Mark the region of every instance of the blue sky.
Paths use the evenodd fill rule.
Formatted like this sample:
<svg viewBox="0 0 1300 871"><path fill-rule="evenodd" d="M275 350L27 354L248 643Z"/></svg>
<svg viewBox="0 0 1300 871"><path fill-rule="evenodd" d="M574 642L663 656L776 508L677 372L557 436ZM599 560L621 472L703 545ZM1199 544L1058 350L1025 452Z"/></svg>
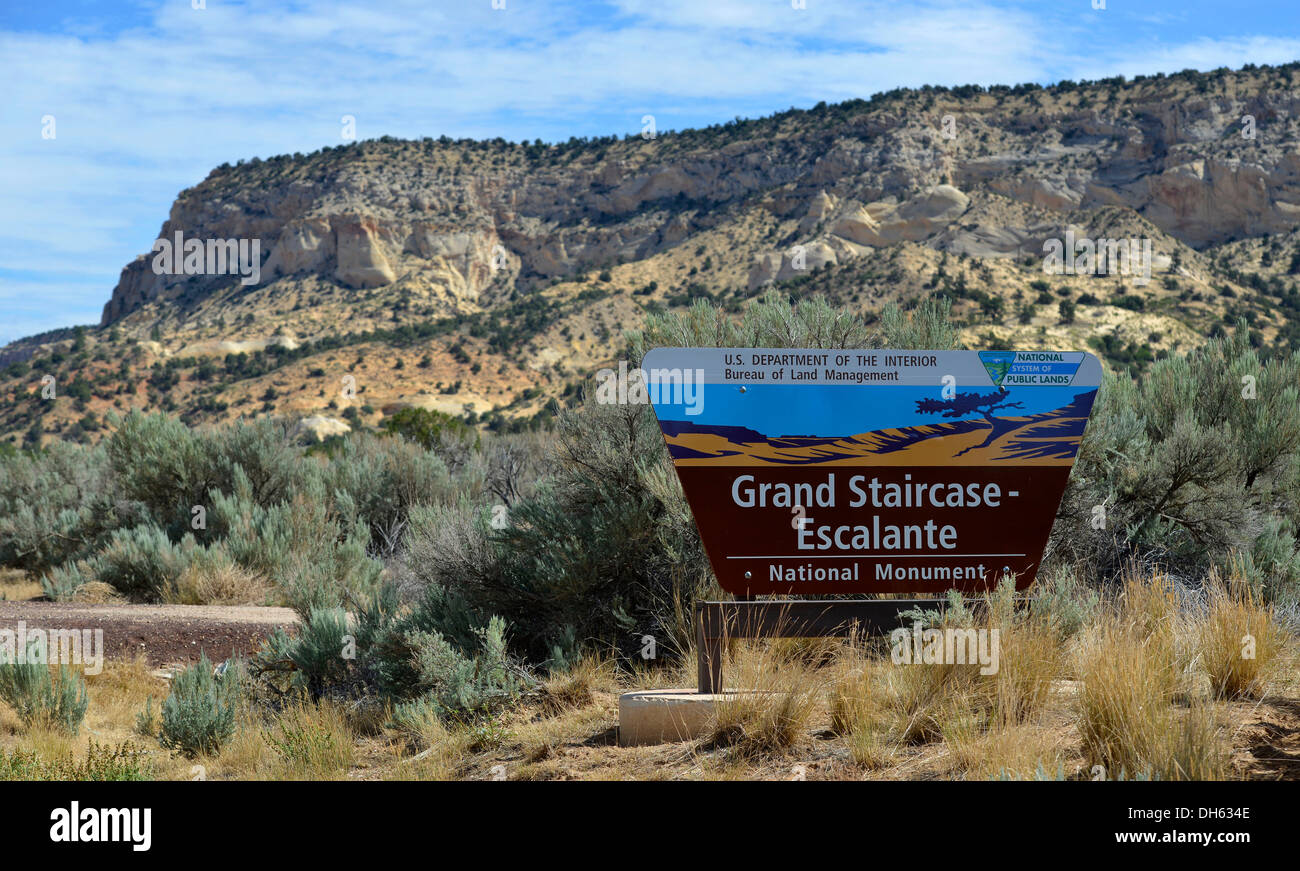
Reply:
<svg viewBox="0 0 1300 871"><path fill-rule="evenodd" d="M96 322L123 265L150 248L176 194L221 163L340 144L342 115L355 115L358 138L436 136L551 140L639 131L643 114L653 114L659 130L679 129L857 97L902 86L1038 82L1300 60L1300 16L1295 1L1110 0L1098 11L1091 0L956 0L941 2L809 0L798 10L790 0L621 0L603 3L556 0L505 0L505 9L493 9L491 0L259 0L252 2L181 0L50 0L37 4L0 1L0 342L59 326ZM54 115L55 139L42 138L43 117Z"/></svg>

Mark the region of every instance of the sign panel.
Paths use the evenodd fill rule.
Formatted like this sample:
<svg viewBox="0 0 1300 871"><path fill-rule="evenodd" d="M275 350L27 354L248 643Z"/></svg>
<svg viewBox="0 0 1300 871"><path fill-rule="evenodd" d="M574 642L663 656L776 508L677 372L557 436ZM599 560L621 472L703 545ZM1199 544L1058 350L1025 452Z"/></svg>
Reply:
<svg viewBox="0 0 1300 871"><path fill-rule="evenodd" d="M1097 358L1085 352L1036 352L659 348L647 353L642 365L646 389L721 587L736 595L978 591L993 588L1004 573L1014 573L1019 590L1032 584L1103 374Z"/></svg>

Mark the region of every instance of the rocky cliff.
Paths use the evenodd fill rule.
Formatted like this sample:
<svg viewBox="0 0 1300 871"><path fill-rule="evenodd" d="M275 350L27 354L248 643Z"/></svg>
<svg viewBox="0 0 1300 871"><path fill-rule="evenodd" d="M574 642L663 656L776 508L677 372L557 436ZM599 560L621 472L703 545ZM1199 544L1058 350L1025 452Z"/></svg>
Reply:
<svg viewBox="0 0 1300 871"><path fill-rule="evenodd" d="M1160 78L1038 90L900 92L874 99L657 137L550 145L380 140L220 169L176 200L159 238L257 238L262 243L262 288L285 286L309 277L350 290L398 288L454 311L494 305L515 289L527 290L595 268L647 259L709 228L732 223L757 210L795 225L777 239L743 239L739 244L748 288L905 241L984 258L1041 253L1041 243L1071 225L1086 226L1096 209L1118 206L1192 248L1289 231L1300 224L1299 92L1286 69ZM153 302L188 301L230 284L228 277L155 275L144 255L127 266L104 311L103 324L113 324Z"/></svg>
<svg viewBox="0 0 1300 871"><path fill-rule="evenodd" d="M258 243L255 276L207 267L156 273L152 251L127 264L95 330L35 337L0 352L0 430L65 434L110 410L163 407L202 421L265 413L376 423L390 410L412 404L495 421L530 419L552 399L575 396L585 377L623 351L623 333L656 312L704 298L733 312L766 287L794 296L816 293L869 314L937 292L950 298L965 341L975 347L1091 347L1111 365L1138 369L1157 354L1194 348L1208 334L1246 322L1256 344L1300 346L1300 65L1040 86L907 90L697 130L546 144L385 138L216 168L201 184L180 193L158 236L216 246ZM1094 269L1044 275L1044 244L1071 237L1096 242ZM74 409L39 405L33 372L55 371L94 386ZM1113 269L1119 255L1103 243L1123 239L1150 244L1150 277ZM344 372L359 383L356 397L336 396Z"/></svg>

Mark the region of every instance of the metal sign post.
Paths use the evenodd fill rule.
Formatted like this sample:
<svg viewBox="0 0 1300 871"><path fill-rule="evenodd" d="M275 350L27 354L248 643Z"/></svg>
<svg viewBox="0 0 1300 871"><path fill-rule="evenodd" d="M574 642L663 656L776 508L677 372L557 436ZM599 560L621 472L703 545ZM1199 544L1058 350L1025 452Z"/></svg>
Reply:
<svg viewBox="0 0 1300 871"><path fill-rule="evenodd" d="M733 638L859 637L885 634L899 626L902 613L918 608L943 611L946 605L945 600L893 599L869 600L802 600L726 601L701 602L697 604L698 689L700 693L722 692L722 663L726 639Z"/></svg>

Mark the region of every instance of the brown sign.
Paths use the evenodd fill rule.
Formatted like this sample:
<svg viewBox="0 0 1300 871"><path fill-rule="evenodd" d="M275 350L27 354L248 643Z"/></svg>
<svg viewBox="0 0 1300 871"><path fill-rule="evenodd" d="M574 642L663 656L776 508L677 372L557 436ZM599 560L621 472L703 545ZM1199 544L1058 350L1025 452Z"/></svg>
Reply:
<svg viewBox="0 0 1300 871"><path fill-rule="evenodd" d="M717 577L724 589L737 595L981 591L994 587L1004 574L1015 574L1019 590L1033 582L1102 374L1096 358L1081 352L927 352L743 349L658 349L647 355L642 369L651 400Z"/></svg>

